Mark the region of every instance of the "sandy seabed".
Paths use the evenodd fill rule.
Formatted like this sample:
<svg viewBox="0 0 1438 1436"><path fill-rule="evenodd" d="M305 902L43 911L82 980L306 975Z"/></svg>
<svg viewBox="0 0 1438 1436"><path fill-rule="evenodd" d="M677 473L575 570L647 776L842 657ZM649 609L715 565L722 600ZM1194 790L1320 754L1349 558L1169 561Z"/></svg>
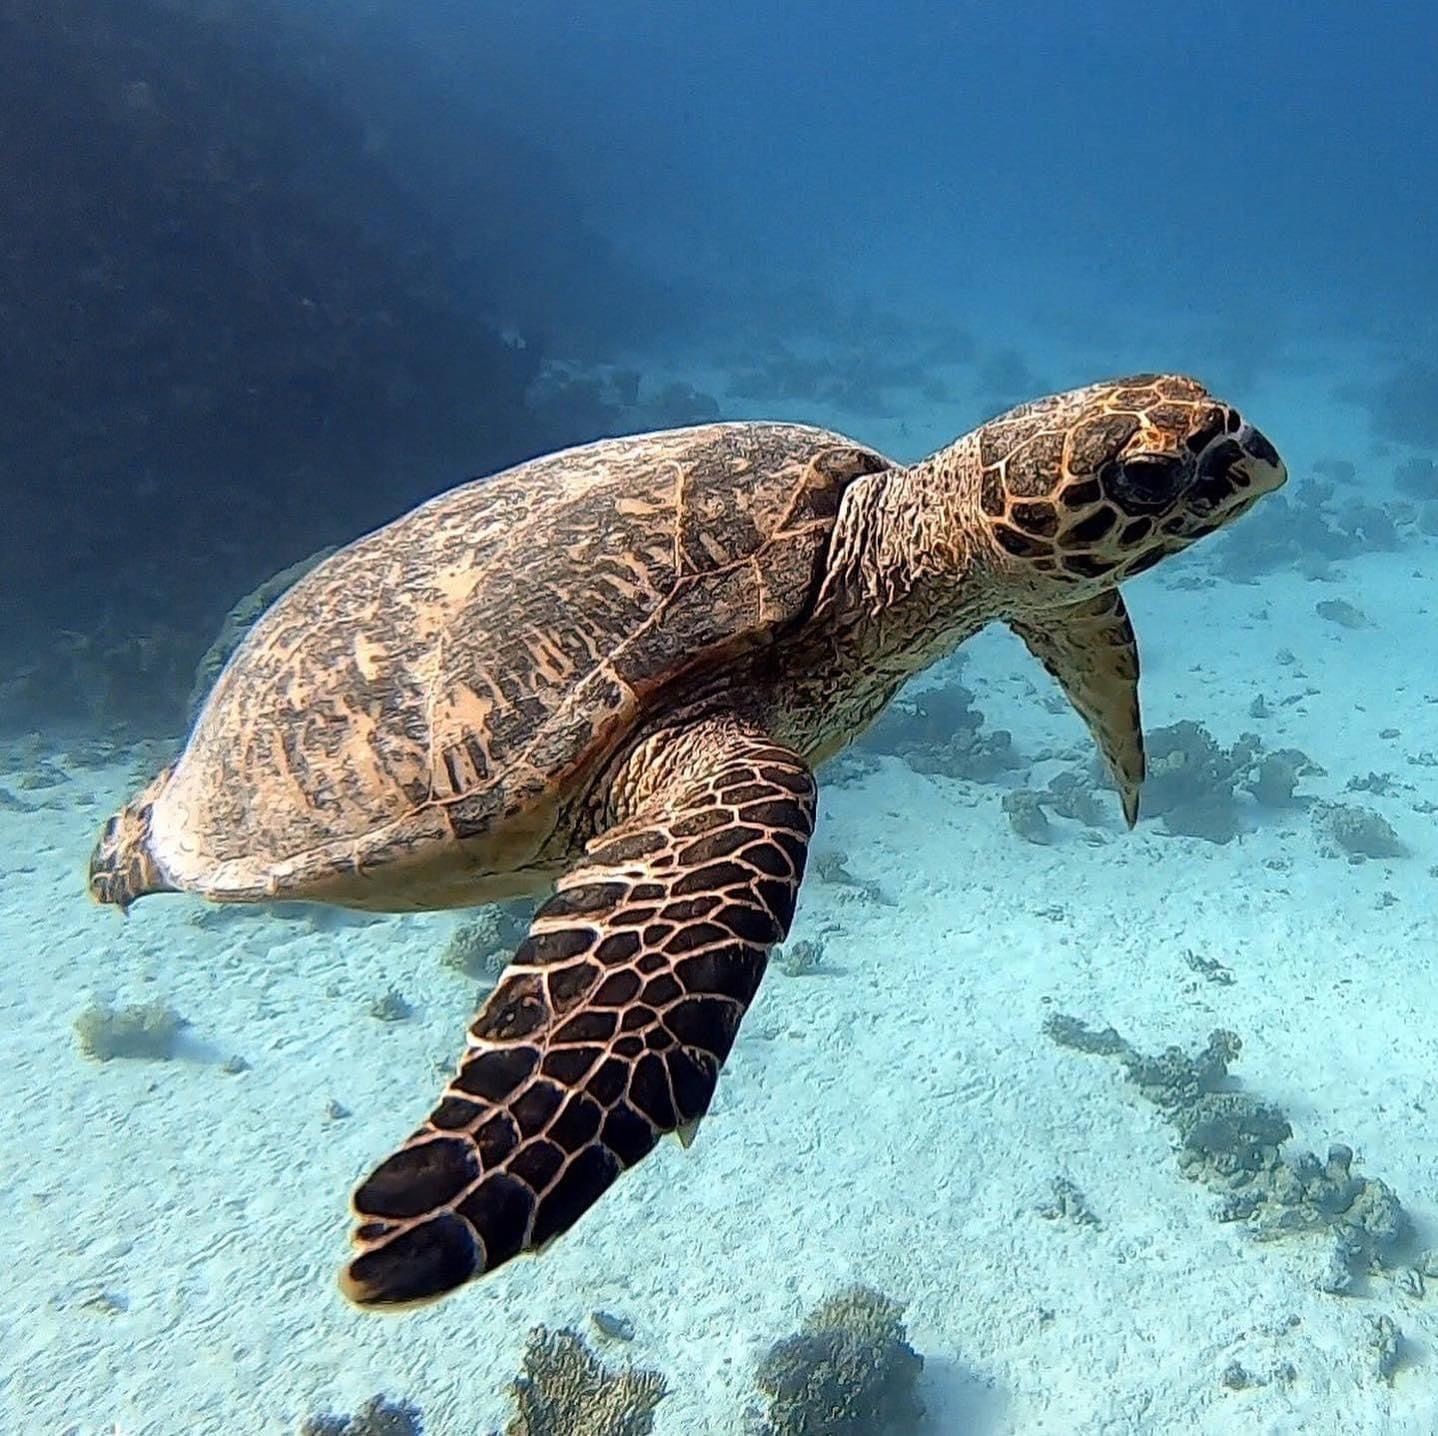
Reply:
<svg viewBox="0 0 1438 1436"><path fill-rule="evenodd" d="M542 1259L519 1261L439 1306L388 1319L351 1312L335 1292L350 1186L424 1114L462 1040L476 985L438 961L456 918L283 918L169 898L143 902L126 922L86 901L82 872L95 829L128 793L129 765L83 769L54 754L70 781L37 794L33 812L0 811L0 926L11 979L1 987L0 1194L11 1216L0 1361L0 1430L73 1436L292 1432L309 1412L352 1409L378 1390L419 1404L429 1436L470 1436L502 1426L527 1331L535 1324L587 1326L591 1310L622 1312L637 1334L602 1354L661 1368L671 1384L655 1423L658 1436L737 1436L754 1407L753 1362L837 1285L864 1280L903 1301L933 1433L1430 1433L1438 1428L1438 1300L1378 1275L1343 1297L1316 1289L1329 1246L1317 1235L1261 1245L1213 1216L1215 1196L1178 1171L1172 1132L1111 1061L1058 1047L1040 1029L1053 1011L1116 1027L1139 1049L1198 1048L1217 1026L1244 1038L1235 1079L1288 1113L1295 1150L1348 1142L1362 1172L1389 1183L1413 1216L1420 1248L1438 1245L1438 842L1427 806L1438 802L1438 540L1342 563L1335 585L1280 571L1255 583L1186 587L1207 562L1194 553L1130 587L1143 647L1147 725L1198 719L1224 744L1253 729L1269 748L1300 747L1327 771L1300 791L1381 811L1411 850L1405 858L1352 864L1325 853L1304 810L1246 810L1244 834L1225 846L1111 821L1098 832L1058 819L1051 846L1020 842L1001 807L1002 787L920 775L892 756L825 784L819 838L887 900L811 879L792 936L824 942L818 972L767 977L695 1146L666 1142ZM1089 756L1086 735L1015 641L993 632L969 644L964 676L990 726L1011 728L1021 754L1051 753L1027 781ZM93 1062L77 1049L73 1019L93 999L170 1002L188 1021L176 1060ZM1308 384L1270 385L1251 407L1300 473L1321 453L1354 453L1351 416L1313 412ZM1080 1186L1100 1224L1046 1220L1037 1212L1060 1174ZM1392 1381L1379 1377L1370 1333L1384 1315L1404 1334ZM1358 631L1323 622L1314 603L1341 596L1373 619ZM410 1021L378 1022L368 1008L393 985L415 1006ZM1376 770L1397 780L1389 795L1346 795L1345 783ZM0 786L16 791L30 756L0 751ZM1187 955L1221 961L1233 982L1205 982ZM1241 1390L1222 1379L1236 1361L1254 1380Z"/></svg>

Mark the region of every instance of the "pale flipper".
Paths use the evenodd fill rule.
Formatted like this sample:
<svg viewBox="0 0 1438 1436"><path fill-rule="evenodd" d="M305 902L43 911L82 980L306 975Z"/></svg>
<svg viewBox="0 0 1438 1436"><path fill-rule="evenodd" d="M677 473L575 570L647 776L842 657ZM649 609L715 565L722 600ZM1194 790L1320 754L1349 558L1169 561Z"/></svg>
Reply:
<svg viewBox="0 0 1438 1436"><path fill-rule="evenodd" d="M1116 588L1069 607L1048 612L1037 618L1010 621L1010 626L1059 684L1088 726L1117 785L1126 821L1131 828L1137 821L1141 786L1145 775L1144 748L1138 695L1139 659L1135 636L1123 599Z"/></svg>

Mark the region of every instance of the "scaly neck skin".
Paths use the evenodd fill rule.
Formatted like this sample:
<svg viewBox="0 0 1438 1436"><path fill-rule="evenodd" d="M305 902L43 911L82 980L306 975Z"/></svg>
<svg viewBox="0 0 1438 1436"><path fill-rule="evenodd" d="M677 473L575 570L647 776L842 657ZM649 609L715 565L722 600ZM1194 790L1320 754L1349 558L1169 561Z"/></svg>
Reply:
<svg viewBox="0 0 1438 1436"><path fill-rule="evenodd" d="M990 576L998 559L983 541L974 476L979 471L969 435L913 467L886 471L855 483L846 494L835 532L830 570L820 605L831 613L845 646L856 643L869 661L893 672L913 673L935 661L1000 614Z"/></svg>

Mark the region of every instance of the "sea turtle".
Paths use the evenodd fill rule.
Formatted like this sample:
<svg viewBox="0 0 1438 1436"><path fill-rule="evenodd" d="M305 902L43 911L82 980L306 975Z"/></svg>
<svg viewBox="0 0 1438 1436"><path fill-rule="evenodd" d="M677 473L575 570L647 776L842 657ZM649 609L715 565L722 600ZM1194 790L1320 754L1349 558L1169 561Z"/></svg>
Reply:
<svg viewBox="0 0 1438 1436"><path fill-rule="evenodd" d="M386 911L472 906L526 893L547 894L511 963L473 1021L463 1056L428 1120L356 1188L353 1254L340 1286L360 1306L391 1307L432 1299L563 1232L666 1133L693 1136L774 945L788 933L815 818L815 768L866 728L906 679L994 620L1009 624L1062 686L1098 741L1133 825L1143 773L1135 640L1118 584L1236 517L1287 477L1271 442L1189 377L1140 374L1021 404L918 464L902 465L836 432L780 422L719 423L588 443L450 490L322 561L263 614L223 670L180 756L104 827L89 866L92 895L123 909L143 894L181 890L228 903L302 899Z"/></svg>

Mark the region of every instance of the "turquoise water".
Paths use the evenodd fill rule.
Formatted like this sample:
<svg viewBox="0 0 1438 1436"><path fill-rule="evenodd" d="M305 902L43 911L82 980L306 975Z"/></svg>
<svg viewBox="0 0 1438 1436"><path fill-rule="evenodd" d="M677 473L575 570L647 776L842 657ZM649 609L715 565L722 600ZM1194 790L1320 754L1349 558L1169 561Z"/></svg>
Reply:
<svg viewBox="0 0 1438 1436"><path fill-rule="evenodd" d="M1438 719L1432 632L1438 561L1438 339L1431 249L1434 21L1418 8L1007 6L482 7L64 0L0 8L0 139L12 167L1 248L6 526L0 541L0 928L13 970L0 1002L6 1073L0 1139L10 1229L0 1431L144 1436L221 1432L816 1433L1433 1432L1438 1245L1438 981L1434 968ZM557 1241L420 1310L379 1317L342 1301L349 1192L426 1114L526 914L387 914L151 896L122 918L87 898L85 868L102 824L177 752L229 646L304 564L464 479L590 439L712 420L783 419L832 427L906 466L1015 403L1115 374L1192 372L1262 429L1286 459L1290 481L1224 532L1123 585L1141 651L1150 772L1134 832L1062 692L999 625L913 680L879 724L820 772L819 818L794 924L755 997L693 1145L664 1141ZM578 1385L546 1417L535 1399L570 1360Z"/></svg>

